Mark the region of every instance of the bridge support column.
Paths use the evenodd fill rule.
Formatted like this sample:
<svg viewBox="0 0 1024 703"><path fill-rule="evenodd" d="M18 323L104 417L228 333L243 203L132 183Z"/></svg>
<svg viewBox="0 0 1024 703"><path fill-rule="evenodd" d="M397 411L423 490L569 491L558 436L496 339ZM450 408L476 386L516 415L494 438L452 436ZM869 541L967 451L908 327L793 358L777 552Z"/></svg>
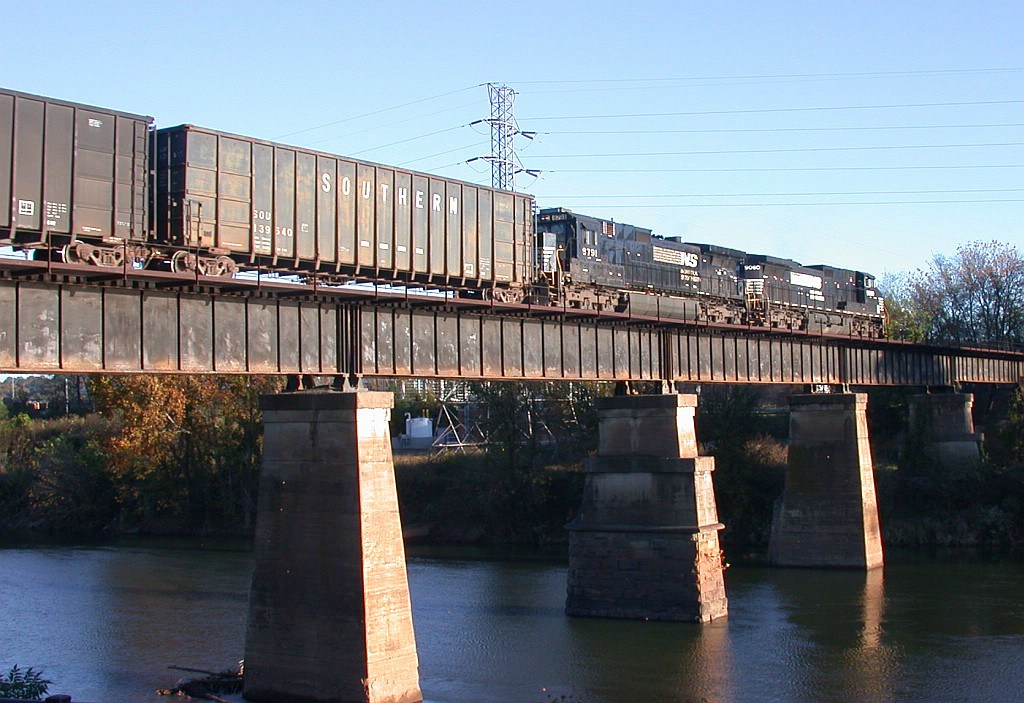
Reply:
<svg viewBox="0 0 1024 703"><path fill-rule="evenodd" d="M975 433L972 411L974 400L973 394L959 393L942 393L910 396L908 404L909 414L908 445L915 445L916 451L923 451L926 457L940 468L952 466L977 466L981 461L980 444L983 438L982 433Z"/></svg>
<svg viewBox="0 0 1024 703"><path fill-rule="evenodd" d="M866 415L867 395L849 394L796 395L790 397L790 439L785 491L773 523L770 546L770 562L776 566L869 569L884 565Z"/></svg>
<svg viewBox="0 0 1024 703"><path fill-rule="evenodd" d="M412 703L421 701L408 583L390 444L389 419L393 401L392 393L311 391L262 397L265 435L255 546L255 567L251 587L245 651L244 696L253 701L316 701L336 703Z"/></svg>
<svg viewBox="0 0 1024 703"><path fill-rule="evenodd" d="M724 527L718 521L712 478L714 458L698 456L694 427L696 395L651 395L599 399L599 454L585 464L585 486L580 515L569 525L569 568L566 609L568 615L706 622L728 614L718 531Z"/></svg>

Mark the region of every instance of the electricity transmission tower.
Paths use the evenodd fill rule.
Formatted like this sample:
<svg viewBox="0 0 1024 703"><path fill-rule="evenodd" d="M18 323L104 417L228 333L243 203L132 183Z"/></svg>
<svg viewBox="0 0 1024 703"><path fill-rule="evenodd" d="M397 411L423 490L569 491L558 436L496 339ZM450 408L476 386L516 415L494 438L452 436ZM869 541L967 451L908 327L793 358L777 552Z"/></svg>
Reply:
<svg viewBox="0 0 1024 703"><path fill-rule="evenodd" d="M488 87L491 109L490 125L491 129L491 149L492 187L508 190L515 190L515 181L514 140L517 130L514 118L514 108L515 91L506 85L489 83Z"/></svg>
<svg viewBox="0 0 1024 703"><path fill-rule="evenodd" d="M491 108L490 119L476 121L472 124L487 123L491 127L491 154L469 160L474 161L480 159L490 162L492 174L492 187L515 191L515 174L522 171L535 175L538 173L520 168L515 153L515 136L520 135L532 139L536 133L520 131L515 121L514 112L515 91L507 85L494 83L487 84Z"/></svg>

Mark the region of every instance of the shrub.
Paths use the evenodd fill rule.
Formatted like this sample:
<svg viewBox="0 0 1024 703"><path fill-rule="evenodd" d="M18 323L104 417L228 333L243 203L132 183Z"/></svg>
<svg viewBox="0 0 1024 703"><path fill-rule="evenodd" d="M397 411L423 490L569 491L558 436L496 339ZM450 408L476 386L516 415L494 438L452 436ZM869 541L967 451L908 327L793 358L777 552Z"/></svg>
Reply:
<svg viewBox="0 0 1024 703"><path fill-rule="evenodd" d="M50 681L42 678L42 674L31 667L23 671L15 664L6 675L0 675L0 697L30 700L40 700L47 694Z"/></svg>

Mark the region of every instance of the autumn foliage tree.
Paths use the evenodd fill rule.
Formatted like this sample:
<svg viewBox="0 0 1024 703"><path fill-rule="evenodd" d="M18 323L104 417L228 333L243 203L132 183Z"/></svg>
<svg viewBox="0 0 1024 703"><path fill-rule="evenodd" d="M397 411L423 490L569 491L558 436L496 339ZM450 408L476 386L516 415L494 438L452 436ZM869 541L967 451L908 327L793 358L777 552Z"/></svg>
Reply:
<svg viewBox="0 0 1024 703"><path fill-rule="evenodd" d="M188 375L174 376L139 375L95 377L89 386L97 411L114 421L116 429L106 441L108 465L118 492L123 527L159 524L166 528L189 531L251 526L254 514L259 460L261 451L261 419L258 408L258 395L278 389L278 380L269 378Z"/></svg>
<svg viewBox="0 0 1024 703"><path fill-rule="evenodd" d="M927 267L912 273L888 277L883 283L890 315L890 335L896 338L918 341L957 342L1000 342L1024 344L1024 255L1013 245L993 241L964 244L951 256L935 255Z"/></svg>

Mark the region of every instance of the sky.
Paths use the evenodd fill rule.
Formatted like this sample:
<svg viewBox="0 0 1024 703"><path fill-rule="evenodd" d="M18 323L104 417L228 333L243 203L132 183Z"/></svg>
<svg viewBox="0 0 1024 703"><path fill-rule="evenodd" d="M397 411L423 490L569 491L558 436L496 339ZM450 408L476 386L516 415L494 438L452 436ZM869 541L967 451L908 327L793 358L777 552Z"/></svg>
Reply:
<svg viewBox="0 0 1024 703"><path fill-rule="evenodd" d="M913 271L969 242L994 240L1024 246L1024 2L1001 2L688 2L390 2L103 2L3 0L4 39L0 46L0 87L152 116L162 128L186 123L489 185L489 134L488 82L513 88L518 129L517 156L524 169L515 188L535 194L539 207L558 207L653 229L658 234L874 273Z"/></svg>

